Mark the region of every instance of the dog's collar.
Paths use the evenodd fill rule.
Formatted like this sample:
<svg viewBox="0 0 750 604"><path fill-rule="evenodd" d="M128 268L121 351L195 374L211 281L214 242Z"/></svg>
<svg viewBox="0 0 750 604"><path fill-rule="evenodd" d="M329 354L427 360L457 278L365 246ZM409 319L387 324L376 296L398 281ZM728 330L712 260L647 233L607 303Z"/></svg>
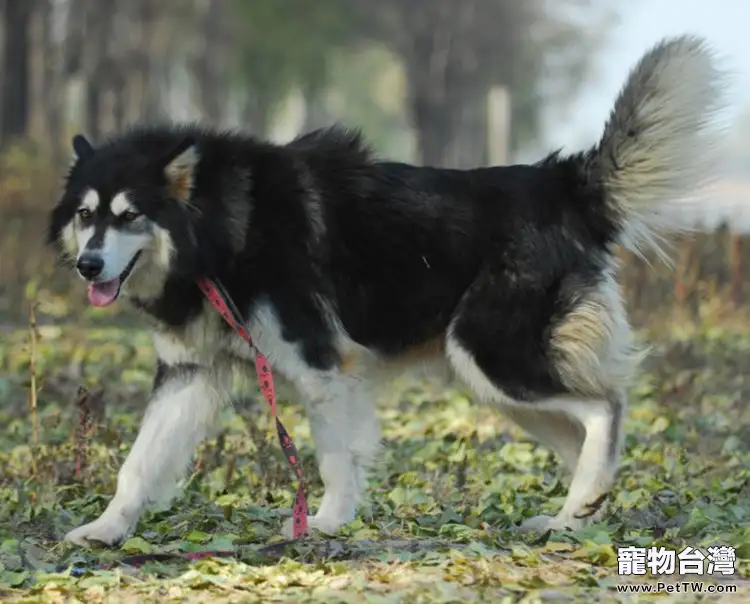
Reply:
<svg viewBox="0 0 750 604"><path fill-rule="evenodd" d="M255 352L256 371L262 393L268 404L275 421L278 437L283 452L298 479L298 486L292 510L293 514L293 535L296 540L308 532L307 515L308 511L306 499L306 485L303 474L299 455L291 437L283 425L278 415L273 377L270 365L265 357L255 346L250 335L248 325L220 281L215 281L205 278L197 279L198 286L214 308L236 333L246 341Z"/></svg>

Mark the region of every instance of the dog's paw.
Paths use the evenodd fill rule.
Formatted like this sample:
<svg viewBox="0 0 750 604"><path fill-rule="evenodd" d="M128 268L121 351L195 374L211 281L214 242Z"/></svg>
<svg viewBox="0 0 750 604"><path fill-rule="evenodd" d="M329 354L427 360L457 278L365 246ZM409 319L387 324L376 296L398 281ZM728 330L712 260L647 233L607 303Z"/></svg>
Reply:
<svg viewBox="0 0 750 604"><path fill-rule="evenodd" d="M345 524L338 520L326 517L308 516L308 531L316 530L322 533L330 535L334 534ZM289 518L283 522L281 533L287 539L293 539L294 533L294 522L293 518Z"/></svg>
<svg viewBox="0 0 750 604"><path fill-rule="evenodd" d="M90 545L93 541L109 546L113 546L118 544L125 540L133 528L124 516L112 514L113 515L103 515L96 520L92 522L72 530L65 535L65 540L80 546Z"/></svg>
<svg viewBox="0 0 750 604"><path fill-rule="evenodd" d="M581 519L563 517L559 516L554 517L545 515L540 515L524 520L518 528L518 532L527 532L544 533L550 530L577 530L583 527L585 521Z"/></svg>

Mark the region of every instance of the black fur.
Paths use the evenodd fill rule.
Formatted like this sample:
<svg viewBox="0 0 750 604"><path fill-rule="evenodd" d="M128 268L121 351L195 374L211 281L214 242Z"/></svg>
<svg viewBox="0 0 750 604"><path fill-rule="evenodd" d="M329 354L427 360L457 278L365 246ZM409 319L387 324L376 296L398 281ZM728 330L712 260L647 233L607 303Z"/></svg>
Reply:
<svg viewBox="0 0 750 604"><path fill-rule="evenodd" d="M331 301L346 332L355 341L389 357L444 334L460 306L461 312L453 327L457 339L473 352L480 368L509 395L520 400L532 400L565 391L547 353L550 330L570 309L574 296L596 285L615 243L617 219L606 212L602 189L594 171L580 169L587 157L560 158L556 153L534 166L495 167L462 171L415 166L375 160L357 133L335 128L313 132L281 147L236 134L207 132L193 127L138 129L102 144L90 154L83 153L70 172L62 200L52 213L50 240L56 242L88 186L97 190L104 201L125 188L145 216L170 232L177 250L174 269L160 297L135 303L167 326L180 327L201 311L202 298L193 280L201 275L221 279L239 308L250 308L263 297L273 304L288 340L300 342L307 364L325 370L340 362L333 340L333 330L316 301L320 297ZM199 158L189 205L168 197L163 169L166 162L190 146L195 143ZM231 228L242 228L242 249L232 249ZM319 204L321 232L317 236L309 204ZM235 216L246 217L242 225L231 223Z"/></svg>
<svg viewBox="0 0 750 604"><path fill-rule="evenodd" d="M186 383L190 377L201 369L199 365L192 363L175 363L170 365L157 359L156 370L151 391L155 392L171 381L180 384Z"/></svg>
<svg viewBox="0 0 750 604"><path fill-rule="evenodd" d="M73 137L72 144L74 151L79 159L85 159L89 158L93 155L94 151L93 147L90 143L84 136L79 134Z"/></svg>

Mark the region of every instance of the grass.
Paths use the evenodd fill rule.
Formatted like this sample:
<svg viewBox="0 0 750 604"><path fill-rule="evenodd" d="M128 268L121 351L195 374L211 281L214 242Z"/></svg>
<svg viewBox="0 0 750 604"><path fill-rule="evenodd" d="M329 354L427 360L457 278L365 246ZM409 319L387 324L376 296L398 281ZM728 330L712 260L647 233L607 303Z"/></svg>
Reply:
<svg viewBox="0 0 750 604"><path fill-rule="evenodd" d="M739 587L733 596L660 595L666 601L747 601L750 589L750 389L750 329L721 327L675 331L661 338L631 394L626 450L610 516L584 531L522 536L511 530L522 518L559 509L565 494L566 477L557 458L491 410L474 405L464 393L421 382L398 383L382 402L385 450L370 479L370 498L359 518L331 539L316 538L294 545L280 543L279 527L291 504L294 484L255 386L225 414L218 435L202 447L180 497L167 509L149 510L138 525L136 535L118 549L83 549L60 542L66 531L99 515L115 488L117 471L135 437L152 377L153 355L146 331L119 328L39 327L32 347L28 329L3 333L0 345L0 595L3 602L159 602L163 601L230 602L632 602L647 598L617 593L616 586L629 580L618 576L616 547L662 545L671 549L727 545L738 549L738 573L717 583ZM282 402L282 417L296 440L311 487L310 507L317 508L321 494L307 422L298 405ZM187 561L176 555L132 568L127 557L141 553L174 554L227 549L234 556ZM82 385L90 390L84 406L77 394Z"/></svg>

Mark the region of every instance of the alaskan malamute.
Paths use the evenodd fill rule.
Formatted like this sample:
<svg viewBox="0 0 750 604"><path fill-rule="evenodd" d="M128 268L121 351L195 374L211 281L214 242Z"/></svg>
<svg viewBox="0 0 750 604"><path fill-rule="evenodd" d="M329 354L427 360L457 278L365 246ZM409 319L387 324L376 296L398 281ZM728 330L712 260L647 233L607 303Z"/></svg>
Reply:
<svg viewBox="0 0 750 604"><path fill-rule="evenodd" d="M94 306L109 306L123 295L157 323L153 341L159 358L153 393L139 434L121 470L115 495L101 517L68 533L69 541L118 543L134 529L145 505L171 492L228 398L229 373L237 368L252 373L251 349L222 321L195 284L200 276L219 280L249 319L253 339L277 373L292 384L309 414L325 495L309 526L329 534L354 518L366 488L366 471L381 442L373 395L384 368L440 360L483 402L494 405L560 455L573 474L567 499L557 516L536 516L523 523L522 529L576 528L600 514L618 467L627 390L642 352L634 348L616 277L616 247L658 249L663 234L676 230L680 211L673 203L703 185L715 168L705 160L718 131L713 124L722 96L722 77L705 42L687 35L659 43L641 58L621 91L598 145L575 155L552 154L536 164L461 170L421 167L377 160L357 133L336 128L313 132L281 146L247 136L189 126L143 127L94 146L79 134L72 143L76 156L61 199L51 215L49 238L88 284L88 298Z"/></svg>

